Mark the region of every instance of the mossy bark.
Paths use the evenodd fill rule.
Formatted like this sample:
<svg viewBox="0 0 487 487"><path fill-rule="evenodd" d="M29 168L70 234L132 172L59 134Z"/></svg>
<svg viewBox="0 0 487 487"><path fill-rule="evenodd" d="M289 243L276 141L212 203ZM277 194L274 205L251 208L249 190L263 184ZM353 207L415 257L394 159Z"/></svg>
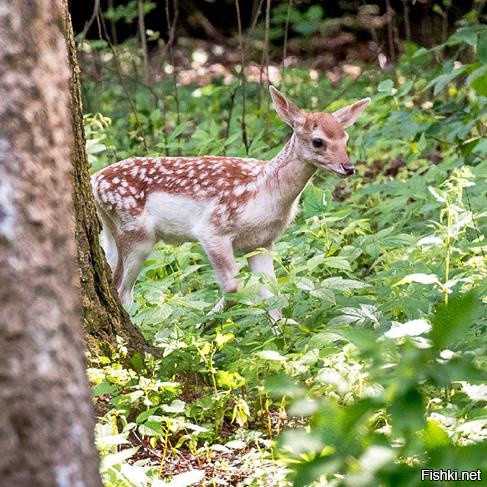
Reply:
<svg viewBox="0 0 487 487"><path fill-rule="evenodd" d="M117 334L125 340L130 351L154 351L145 341L139 330L132 324L128 315L122 306L112 282L111 272L99 242L100 224L97 215L89 177L87 153L86 153L80 85L80 70L77 58L77 53L67 1L63 0L64 12L63 24L71 72L70 95L71 120L73 132L73 143L71 157L73 167L72 172L73 198L75 213L75 236L80 277L82 313L87 345L91 352L97 354L115 346Z"/></svg>

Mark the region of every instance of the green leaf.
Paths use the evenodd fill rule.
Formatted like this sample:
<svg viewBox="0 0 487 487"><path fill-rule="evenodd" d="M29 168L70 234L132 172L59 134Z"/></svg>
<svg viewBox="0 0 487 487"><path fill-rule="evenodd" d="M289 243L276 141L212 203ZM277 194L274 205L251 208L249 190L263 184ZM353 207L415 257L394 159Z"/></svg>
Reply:
<svg viewBox="0 0 487 487"><path fill-rule="evenodd" d="M217 334L215 338L215 342L219 348L224 347L222 346L233 341L235 337L233 333L227 333L223 334L219 332L217 332Z"/></svg>
<svg viewBox="0 0 487 487"><path fill-rule="evenodd" d="M102 459L101 466L101 470L103 471L115 465L120 464L132 457L139 449L141 447L139 446L131 448L124 449L119 452L107 455Z"/></svg>
<svg viewBox="0 0 487 487"><path fill-rule="evenodd" d="M436 310L432 322L432 330L430 336L436 349L441 350L449 347L455 343L474 323L479 313L480 307L479 299L476 292L472 291L464 295L450 298L448 303L439 305Z"/></svg>
<svg viewBox="0 0 487 487"><path fill-rule="evenodd" d="M410 388L403 394L398 395L390 406L390 410L392 421L393 430L398 434L402 434L406 432L413 435L420 431L424 426L425 422L425 408L423 398L418 389Z"/></svg>
<svg viewBox="0 0 487 487"><path fill-rule="evenodd" d="M435 274L415 273L406 276L399 281L393 285L396 286L406 284L413 282L425 284L435 284L439 282L438 278Z"/></svg>
<svg viewBox="0 0 487 487"><path fill-rule="evenodd" d="M461 74L465 72L468 67L466 66L462 66L457 68L450 72L441 75L431 81L427 87L428 88L434 84L434 88L433 92L434 96L441 92L445 87L457 77Z"/></svg>
<svg viewBox="0 0 487 487"><path fill-rule="evenodd" d="M159 407L160 406L157 406L144 411L137 416L136 421L137 424L143 423L145 421L152 415L156 412Z"/></svg>
<svg viewBox="0 0 487 487"><path fill-rule="evenodd" d="M185 131L188 126L189 126L189 122L185 121L183 122L182 122L176 127L175 128L171 134L170 134L168 139L170 142L175 140L183 131Z"/></svg>
<svg viewBox="0 0 487 487"><path fill-rule="evenodd" d="M384 335L389 338L401 338L407 336L418 336L427 332L431 329L431 325L424 320L416 319L417 320L412 320L405 323L395 323L394 321L390 328Z"/></svg>
<svg viewBox="0 0 487 487"><path fill-rule="evenodd" d="M358 280L350 279L346 279L342 277L338 276L339 277L333 277L325 279L321 283L324 288L327 288L340 291L349 291L355 289L362 289L371 286Z"/></svg>
<svg viewBox="0 0 487 487"><path fill-rule="evenodd" d="M459 43L466 43L471 46L475 47L477 43L477 34L472 31L470 27L464 27L459 29L449 38L448 43L452 44Z"/></svg>
<svg viewBox="0 0 487 487"><path fill-rule="evenodd" d="M93 398L94 397L96 397L101 396L106 394L110 394L116 391L117 391L117 387L105 381L103 381L95 386L92 391Z"/></svg>
<svg viewBox="0 0 487 487"><path fill-rule="evenodd" d="M393 81L391 79L387 79L380 82L377 88L378 92L390 94L392 94L393 87L394 85Z"/></svg>
<svg viewBox="0 0 487 487"><path fill-rule="evenodd" d="M472 150L473 153L476 153L482 155L486 155L487 153L487 138L483 139L481 139L480 142L478 142Z"/></svg>
<svg viewBox="0 0 487 487"><path fill-rule="evenodd" d="M418 142L417 147L420 152L422 152L427 146L427 142L426 137L424 133L422 133Z"/></svg>
<svg viewBox="0 0 487 487"><path fill-rule="evenodd" d="M332 290L324 288L319 288L310 291L310 295L318 299L334 304L336 303L335 295Z"/></svg>
<svg viewBox="0 0 487 487"><path fill-rule="evenodd" d="M185 412L186 404L185 402L179 399L174 399L170 405L165 404L160 406L162 407L161 408L164 412L169 413L183 413Z"/></svg>
<svg viewBox="0 0 487 487"><path fill-rule="evenodd" d="M319 452L323 447L322 441L317 433L309 433L302 429L294 429L283 433L280 438L280 447L294 455L301 455L305 453Z"/></svg>
<svg viewBox="0 0 487 487"><path fill-rule="evenodd" d="M268 350L266 351L261 351L256 353L256 355L260 358L264 360L282 362L286 361L287 359L278 352L273 350Z"/></svg>
<svg viewBox="0 0 487 487"><path fill-rule="evenodd" d="M327 201L331 201L331 195L329 199L326 192L319 188L315 186L309 186L306 190L304 194L303 203L303 214L305 218L307 218L318 215L321 215L326 212L328 206L329 206Z"/></svg>
<svg viewBox="0 0 487 487"><path fill-rule="evenodd" d="M308 260L306 264L307 267L310 272L314 271L314 269L324 262L325 256L323 253L319 253Z"/></svg>
<svg viewBox="0 0 487 487"><path fill-rule="evenodd" d="M305 15L310 20L318 20L322 19L323 15L323 8L319 5L312 5L307 11Z"/></svg>
<svg viewBox="0 0 487 487"><path fill-rule="evenodd" d="M310 461L300 464L296 469L296 475L293 479L293 486L307 486L312 485L312 482L324 475L335 475L335 473L340 471L341 465L341 459L334 456L329 456L323 457L317 456ZM304 435L300 442L304 441L305 439Z"/></svg>
<svg viewBox="0 0 487 487"><path fill-rule="evenodd" d="M219 386L232 390L237 389L245 385L245 380L238 372L234 372L222 370L218 370L217 375L217 381Z"/></svg>
<svg viewBox="0 0 487 487"><path fill-rule="evenodd" d="M327 267L337 269L348 271L351 271L350 263L343 257L338 256L334 256L332 257L328 257L323 260L323 262Z"/></svg>
<svg viewBox="0 0 487 487"><path fill-rule="evenodd" d="M162 426L161 421L152 420L148 420L150 421L147 421L143 424L139 426L139 430L140 430L142 434L149 436L158 435L164 435L165 431Z"/></svg>
<svg viewBox="0 0 487 487"><path fill-rule="evenodd" d="M319 408L319 403L315 399L309 398L300 398L291 404L289 408L288 413L292 416L299 416L303 417L306 416L310 416L317 412Z"/></svg>
<svg viewBox="0 0 487 487"><path fill-rule="evenodd" d="M478 59L482 64L487 65L487 32L484 32L479 35L477 45L477 53Z"/></svg>
<svg viewBox="0 0 487 487"><path fill-rule="evenodd" d="M183 473L178 474L172 477L172 481L166 482L156 479L151 483L152 487L187 487L198 484L204 479L205 475L204 470L197 470L193 469Z"/></svg>
<svg viewBox="0 0 487 487"><path fill-rule="evenodd" d="M472 88L475 90L478 95L483 96L487 96L487 72L482 75L474 79L471 84Z"/></svg>
<svg viewBox="0 0 487 487"><path fill-rule="evenodd" d="M424 430L424 440L426 448L430 449L450 445L451 443L448 435L445 431L437 422L432 420L428 420L426 426Z"/></svg>

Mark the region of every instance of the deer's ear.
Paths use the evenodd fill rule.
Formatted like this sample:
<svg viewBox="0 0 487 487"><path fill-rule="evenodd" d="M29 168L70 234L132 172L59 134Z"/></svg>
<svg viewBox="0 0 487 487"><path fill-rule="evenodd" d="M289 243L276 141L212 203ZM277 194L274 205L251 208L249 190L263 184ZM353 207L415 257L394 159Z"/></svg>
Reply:
<svg viewBox="0 0 487 487"><path fill-rule="evenodd" d="M338 122L345 128L351 126L358 119L365 109L369 103L370 103L371 99L367 97L351 105L346 106L334 112L333 111L333 115Z"/></svg>
<svg viewBox="0 0 487 487"><path fill-rule="evenodd" d="M276 88L271 85L269 88L276 112L283 121L295 129L303 125L304 125L306 119L304 113L293 103L289 100L280 92Z"/></svg>

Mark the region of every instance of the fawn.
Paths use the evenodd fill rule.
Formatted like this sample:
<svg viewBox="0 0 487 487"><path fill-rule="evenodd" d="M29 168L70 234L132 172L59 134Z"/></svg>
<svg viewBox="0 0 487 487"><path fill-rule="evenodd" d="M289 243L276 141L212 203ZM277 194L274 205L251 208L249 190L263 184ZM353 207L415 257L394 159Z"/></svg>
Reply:
<svg viewBox="0 0 487 487"><path fill-rule="evenodd" d="M355 122L370 102L369 97L331 113L322 112L308 113L303 112L274 87L270 85L270 91L277 115L292 128L294 133L279 154L269 161L246 158L215 156L187 157L133 157L106 167L92 176L92 185L98 212L103 225L102 242L120 298L125 303L132 302L133 286L147 256L157 241L162 240L167 243L200 242L214 269L223 292L230 293L237 291L235 250L247 252L260 248L269 249L295 216L301 193L317 168L344 176L352 175L355 171L346 151L348 136L344 130ZM262 273L275 280L272 256L268 254L257 254L248 258L249 270ZM264 300L273 294L264 286L259 292ZM269 312L274 321L281 317L279 309ZM225 302L223 297L211 312L221 310Z"/></svg>

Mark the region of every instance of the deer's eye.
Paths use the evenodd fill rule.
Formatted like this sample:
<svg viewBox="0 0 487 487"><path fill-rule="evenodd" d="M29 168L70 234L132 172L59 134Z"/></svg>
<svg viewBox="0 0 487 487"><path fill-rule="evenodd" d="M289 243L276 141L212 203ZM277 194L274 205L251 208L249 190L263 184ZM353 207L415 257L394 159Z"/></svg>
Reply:
<svg viewBox="0 0 487 487"><path fill-rule="evenodd" d="M325 150L326 148L326 144L323 139L319 138L314 138L313 137L312 142L313 147L318 148L323 147Z"/></svg>

